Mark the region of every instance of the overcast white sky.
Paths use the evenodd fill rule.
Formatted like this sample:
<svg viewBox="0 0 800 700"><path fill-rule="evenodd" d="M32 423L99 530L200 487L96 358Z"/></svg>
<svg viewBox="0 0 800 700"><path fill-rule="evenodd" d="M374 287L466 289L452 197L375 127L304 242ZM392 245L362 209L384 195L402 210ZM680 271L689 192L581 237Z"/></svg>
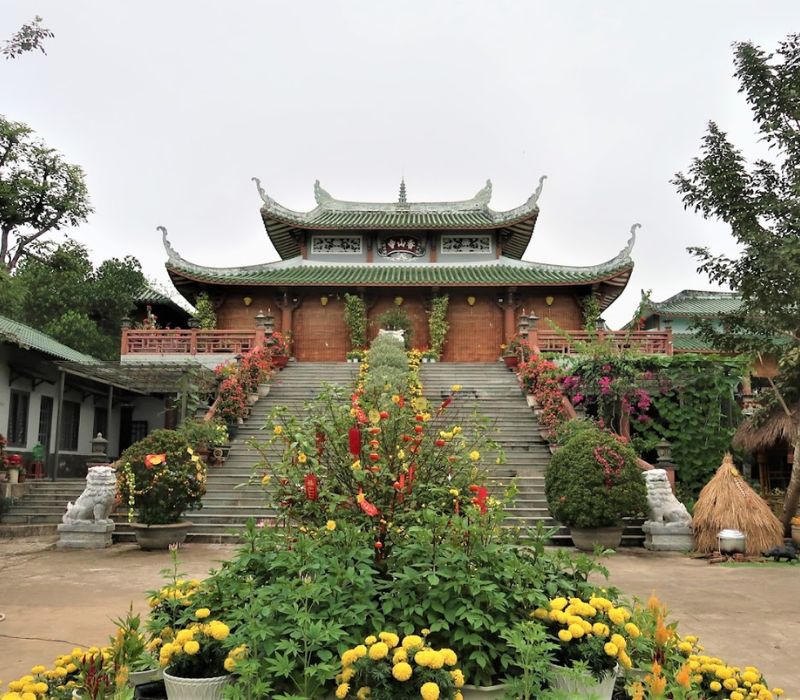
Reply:
<svg viewBox="0 0 800 700"><path fill-rule="evenodd" d="M278 259L261 224L254 174L277 201L302 211L314 207L312 185L316 178L336 198L393 202L403 173L411 202L468 198L492 178L495 210L518 206L531 194L541 174L548 175L528 259L567 264L594 264L614 256L624 245L632 222L643 224L634 253L636 268L625 294L605 314L612 328L627 322L644 287L658 300L685 288L711 288L685 249L689 245L708 245L721 252L735 250L726 228L685 211L669 179L695 156L707 121L714 118L750 156L758 151L751 115L732 76L731 41L752 40L771 50L785 34L800 29L800 1L695 0L594 2L377 0L361 1L225 2L202 0L107 2L80 0L0 0L0 38L6 38L37 13L57 36L47 43L48 55L32 54L0 63L0 113L24 122L86 171L95 214L71 235L90 246L95 260L134 253L149 276L166 281L165 256L155 226L165 224L175 247L185 258L206 265L232 266Z"/></svg>

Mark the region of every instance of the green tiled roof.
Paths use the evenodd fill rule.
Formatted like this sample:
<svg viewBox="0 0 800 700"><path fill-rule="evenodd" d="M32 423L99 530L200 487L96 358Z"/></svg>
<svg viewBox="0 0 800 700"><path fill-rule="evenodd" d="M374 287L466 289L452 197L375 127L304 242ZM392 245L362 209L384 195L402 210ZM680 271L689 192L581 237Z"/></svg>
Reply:
<svg viewBox="0 0 800 700"><path fill-rule="evenodd" d="M692 290L684 290L661 302L650 302L644 310L647 315L659 315L666 318L677 317L691 317L696 316L708 318L736 310L741 306L741 299L737 294L728 292L711 292Z"/></svg>
<svg viewBox="0 0 800 700"><path fill-rule="evenodd" d="M300 255L300 246L296 234L298 230L488 230L503 229L509 231L503 245L504 254L515 259L521 259L529 243L539 211L538 202L545 177L541 177L536 190L523 205L507 211L497 212L489 207L492 189L490 180L472 199L452 202L432 202L410 203L406 201L404 183L397 203L371 203L336 200L316 182L314 188L317 207L307 212L298 212L280 205L265 192L258 178L254 178L263 203L261 213L267 233L281 258L288 259Z"/></svg>
<svg viewBox="0 0 800 700"><path fill-rule="evenodd" d="M711 352L715 350L709 343L692 333L677 333L673 332L672 336L673 342L673 350L676 352Z"/></svg>
<svg viewBox="0 0 800 700"><path fill-rule="evenodd" d="M148 282L146 282L134 296L134 303L138 305L147 305L145 304L168 306L176 310L187 313L190 313L177 302Z"/></svg>
<svg viewBox="0 0 800 700"><path fill-rule="evenodd" d="M32 348L62 360L93 363L97 361L93 357L77 351L55 340L49 336L29 326L12 320L4 316L0 316L0 340L18 345L23 348Z"/></svg>

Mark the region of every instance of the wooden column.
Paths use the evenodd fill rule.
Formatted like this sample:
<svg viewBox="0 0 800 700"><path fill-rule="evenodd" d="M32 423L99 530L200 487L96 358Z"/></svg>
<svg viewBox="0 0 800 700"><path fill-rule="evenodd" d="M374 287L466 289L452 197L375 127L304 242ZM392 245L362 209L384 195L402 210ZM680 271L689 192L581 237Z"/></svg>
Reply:
<svg viewBox="0 0 800 700"><path fill-rule="evenodd" d="M111 426L113 402L113 386L109 384L108 388L107 419L106 417L105 434L104 436L107 441L110 441L110 434ZM107 453L111 455L110 442L107 444Z"/></svg>
<svg viewBox="0 0 800 700"><path fill-rule="evenodd" d="M503 332L504 342L511 340L517 333L515 312L518 305L516 298L516 288L510 287L505 290L505 299L502 305L503 311Z"/></svg>

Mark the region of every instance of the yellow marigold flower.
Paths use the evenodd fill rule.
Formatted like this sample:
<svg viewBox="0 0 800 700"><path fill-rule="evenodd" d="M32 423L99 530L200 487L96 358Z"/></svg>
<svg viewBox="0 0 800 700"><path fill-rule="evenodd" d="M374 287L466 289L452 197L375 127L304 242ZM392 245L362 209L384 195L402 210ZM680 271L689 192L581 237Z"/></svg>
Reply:
<svg viewBox="0 0 800 700"><path fill-rule="evenodd" d="M325 528L329 531L333 531L336 529L337 525L335 520L327 520Z"/></svg>
<svg viewBox="0 0 800 700"><path fill-rule="evenodd" d="M422 667L428 667L430 664L431 655L432 651L427 649L423 649L417 652L414 656L414 662L418 665Z"/></svg>
<svg viewBox="0 0 800 700"><path fill-rule="evenodd" d="M195 617L198 619L204 619L210 616L210 609L206 608L199 608L195 613Z"/></svg>
<svg viewBox="0 0 800 700"><path fill-rule="evenodd" d="M620 608L612 608L608 610L608 616L611 621L616 625L620 625L624 624L625 620L625 616L624 611Z"/></svg>
<svg viewBox="0 0 800 700"><path fill-rule="evenodd" d="M388 654L388 647L386 643L382 642L376 642L370 646L368 653L370 660L376 661L385 658Z"/></svg>
<svg viewBox="0 0 800 700"><path fill-rule="evenodd" d="M620 651L617 657L621 665L626 669L632 668L632 661L629 656L625 651Z"/></svg>
<svg viewBox="0 0 800 700"><path fill-rule="evenodd" d="M352 651L354 652L356 660L363 657L367 655L367 649L365 645L361 644L354 647Z"/></svg>
<svg viewBox="0 0 800 700"><path fill-rule="evenodd" d="M609 641L603 647L604 651L608 656L615 657L619 654L619 649L615 643Z"/></svg>
<svg viewBox="0 0 800 700"><path fill-rule="evenodd" d="M34 692L39 693L37 694L43 695L48 692L49 688L48 684L40 681L40 682L36 683ZM119 676L119 670L118 673Z"/></svg>
<svg viewBox="0 0 800 700"><path fill-rule="evenodd" d="M566 598L562 597L557 598L553 599L549 602L549 606L551 610L557 611L561 611L567 606L568 602Z"/></svg>
<svg viewBox="0 0 800 700"><path fill-rule="evenodd" d="M281 425L274 425L273 431L275 435L281 435L283 431L283 429Z"/></svg>
<svg viewBox="0 0 800 700"><path fill-rule="evenodd" d="M408 657L407 652L404 648L400 647L394 650L393 656L392 663L396 664L402 661L407 661Z"/></svg>
<svg viewBox="0 0 800 700"><path fill-rule="evenodd" d="M718 692L722 689L722 685L717 680L713 681L709 684L709 689L713 691L714 692Z"/></svg>
<svg viewBox="0 0 800 700"><path fill-rule="evenodd" d="M625 650L627 647L627 643L625 639L621 635L617 634L612 634L611 638L610 640L621 650Z"/></svg>
<svg viewBox="0 0 800 700"><path fill-rule="evenodd" d="M364 641L366 645L371 645L376 643L377 641L377 637L373 635L369 635Z"/></svg>
<svg viewBox="0 0 800 700"><path fill-rule="evenodd" d="M42 665L37 665L33 667L32 666L31 672L33 675L37 675L45 672L46 668ZM47 690L45 687L45 691L41 691L44 692Z"/></svg>
<svg viewBox="0 0 800 700"><path fill-rule="evenodd" d="M185 643L184 648L184 652L189 655L194 655L198 653L200 649L200 646L198 642L194 640L192 640Z"/></svg>
<svg viewBox="0 0 800 700"><path fill-rule="evenodd" d="M226 671L231 672L235 669L236 665L236 660L228 655L224 661L223 667Z"/></svg>
<svg viewBox="0 0 800 700"><path fill-rule="evenodd" d="M426 682L420 689L420 693L423 700L438 700L440 696L440 690L437 684L432 682Z"/></svg>
<svg viewBox="0 0 800 700"><path fill-rule="evenodd" d="M423 641L421 637L417 635L408 635L403 638L402 643L402 647L408 651L415 649L419 649L423 647Z"/></svg>
<svg viewBox="0 0 800 700"><path fill-rule="evenodd" d="M456 688L462 688L465 683L465 679L463 673L460 669L456 669L450 672L451 677Z"/></svg>
<svg viewBox="0 0 800 700"><path fill-rule="evenodd" d="M444 664L444 658L443 654L439 651L434 650L430 650L428 660L428 667L432 669L437 670L442 668Z"/></svg>
<svg viewBox="0 0 800 700"><path fill-rule="evenodd" d="M299 463L303 464L307 462L307 456L304 452L300 452L298 455L297 459Z"/></svg>
<svg viewBox="0 0 800 700"><path fill-rule="evenodd" d="M480 458L480 452L476 450L474 450L469 453L469 457L471 461L478 461Z"/></svg>
<svg viewBox="0 0 800 700"><path fill-rule="evenodd" d="M454 392L459 392L461 389L462 388L460 384L453 384L451 387L451 391Z"/></svg>
<svg viewBox="0 0 800 700"><path fill-rule="evenodd" d="M388 632L381 632L378 636L381 641L385 642L389 649L397 647L400 641L398 635L394 633Z"/></svg>
<svg viewBox="0 0 800 700"><path fill-rule="evenodd" d="M542 620L547 619L548 615L548 611L543 608L536 608L530 615L536 619Z"/></svg>
<svg viewBox="0 0 800 700"><path fill-rule="evenodd" d="M362 686L357 692L357 700L368 700L371 696L371 688L366 686Z"/></svg>
<svg viewBox="0 0 800 700"><path fill-rule="evenodd" d="M595 636L606 637L610 634L610 629L605 623L597 622L592 625L592 631Z"/></svg>
<svg viewBox="0 0 800 700"><path fill-rule="evenodd" d="M189 629L183 629L178 632L175 638L175 643L179 645L183 645L187 642L193 639L194 635L193 631Z"/></svg>
<svg viewBox="0 0 800 700"><path fill-rule="evenodd" d="M350 687L348 683L341 683L337 688L335 693L335 697L342 700L347 696Z"/></svg>
<svg viewBox="0 0 800 700"><path fill-rule="evenodd" d="M268 486L271 481L271 476L268 474L263 475L263 476L261 480L261 484L264 486Z"/></svg>
<svg viewBox="0 0 800 700"><path fill-rule="evenodd" d="M572 634L567 630L563 629L558 631L558 636L561 641L567 643L572 640Z"/></svg>
<svg viewBox="0 0 800 700"><path fill-rule="evenodd" d="M573 638L578 639L584 636L585 632L583 627L579 624L573 623L568 626L568 630L572 637Z"/></svg>
<svg viewBox="0 0 800 700"><path fill-rule="evenodd" d="M341 656L341 662L343 667L347 667L352 665L356 661L358 657L353 649L347 649Z"/></svg>
<svg viewBox="0 0 800 700"><path fill-rule="evenodd" d="M401 661L393 666L392 670L392 674L395 679L402 682L407 681L411 677L413 670L411 666L407 662Z"/></svg>
<svg viewBox="0 0 800 700"><path fill-rule="evenodd" d="M733 691L730 696L730 700L744 700L745 696L741 693L737 691Z"/></svg>
<svg viewBox="0 0 800 700"><path fill-rule="evenodd" d="M209 633L216 641L222 641L228 637L230 631L228 626L224 623L220 621L214 621L209 624Z"/></svg>
<svg viewBox="0 0 800 700"><path fill-rule="evenodd" d="M356 669L352 666L347 666L349 667L343 669L342 673L340 674L341 678L341 682L349 682L353 677L356 673Z"/></svg>
<svg viewBox="0 0 800 700"><path fill-rule="evenodd" d="M730 691L738 689L738 684L735 678L730 677L725 679L722 683L724 688Z"/></svg>
<svg viewBox="0 0 800 700"><path fill-rule="evenodd" d="M638 627L633 623L625 623L624 629L631 639L637 639L640 637L641 633Z"/></svg>
<svg viewBox="0 0 800 700"><path fill-rule="evenodd" d="M450 666L455 666L458 661L456 653L451 649L445 648L440 650L440 654L442 655L445 665Z"/></svg>

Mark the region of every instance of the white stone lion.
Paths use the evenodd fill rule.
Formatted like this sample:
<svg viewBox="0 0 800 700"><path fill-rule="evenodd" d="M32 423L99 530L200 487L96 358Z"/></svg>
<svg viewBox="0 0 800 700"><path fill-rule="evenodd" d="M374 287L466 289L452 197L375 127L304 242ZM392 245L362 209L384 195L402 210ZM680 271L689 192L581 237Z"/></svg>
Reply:
<svg viewBox="0 0 800 700"><path fill-rule="evenodd" d="M106 466L89 468L86 479L87 486L75 503L69 502L65 513L62 519L63 523L86 522L94 522L104 524L110 523L110 514L113 508L117 490L116 472L112 467Z"/></svg>
<svg viewBox="0 0 800 700"><path fill-rule="evenodd" d="M690 526L692 520L686 508L673 494L669 483L666 471L662 469L652 469L644 472L647 490L647 500L650 512L649 522L658 523L667 526Z"/></svg>

